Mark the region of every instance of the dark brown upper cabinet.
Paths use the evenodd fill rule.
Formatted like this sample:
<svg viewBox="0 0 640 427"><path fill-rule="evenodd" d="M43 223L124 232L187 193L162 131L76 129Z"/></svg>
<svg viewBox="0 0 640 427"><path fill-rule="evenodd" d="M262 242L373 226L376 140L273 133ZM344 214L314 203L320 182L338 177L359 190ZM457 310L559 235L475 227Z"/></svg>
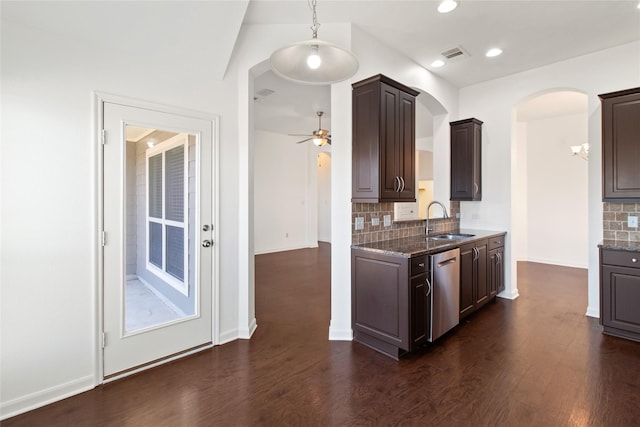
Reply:
<svg viewBox="0 0 640 427"><path fill-rule="evenodd" d="M480 201L482 197L481 168L481 157L482 127L483 121L473 118L452 122L450 122L451 142L451 196L450 200L457 201Z"/></svg>
<svg viewBox="0 0 640 427"><path fill-rule="evenodd" d="M602 105L602 157L603 179L603 201L616 202L640 202L640 88L626 90L599 95Z"/></svg>
<svg viewBox="0 0 640 427"><path fill-rule="evenodd" d="M383 75L377 75L352 85L352 136L352 202L369 203L415 201L415 103L418 92Z"/></svg>

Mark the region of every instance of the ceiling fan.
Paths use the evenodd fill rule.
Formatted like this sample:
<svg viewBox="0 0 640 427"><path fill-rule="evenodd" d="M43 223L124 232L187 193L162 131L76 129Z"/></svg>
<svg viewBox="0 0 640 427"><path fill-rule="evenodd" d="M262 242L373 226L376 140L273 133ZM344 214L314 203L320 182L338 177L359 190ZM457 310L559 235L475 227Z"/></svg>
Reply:
<svg viewBox="0 0 640 427"><path fill-rule="evenodd" d="M313 131L311 135L307 134L288 134L291 136L302 136L307 138L297 142L299 144L310 140L317 146L321 146L327 144L331 144L331 136L328 130L322 129L321 120L323 113L322 111L318 111L317 114L319 122L318 129Z"/></svg>

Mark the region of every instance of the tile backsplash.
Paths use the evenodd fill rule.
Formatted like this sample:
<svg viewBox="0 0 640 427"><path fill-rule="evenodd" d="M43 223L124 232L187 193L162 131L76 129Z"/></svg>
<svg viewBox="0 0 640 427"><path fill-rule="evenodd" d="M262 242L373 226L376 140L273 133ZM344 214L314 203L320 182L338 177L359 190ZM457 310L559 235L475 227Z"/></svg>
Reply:
<svg viewBox="0 0 640 427"><path fill-rule="evenodd" d="M352 203L352 244L358 244L395 239L405 237L425 235L425 220L393 222L394 208L394 203ZM460 212L460 202L450 202L449 214L449 218L445 219L430 219L430 227L434 229L433 233L454 231L459 229L459 220L455 215ZM356 217L364 218L364 227L361 231L355 229ZM391 226L384 227L384 216L388 214L391 218ZM372 220L377 218L379 221L378 225L373 225Z"/></svg>
<svg viewBox="0 0 640 427"><path fill-rule="evenodd" d="M640 217L640 203L617 203L605 202L603 205L603 238L606 240L616 240L620 242L640 242L640 228L631 228L627 226L628 216L635 216Z"/></svg>

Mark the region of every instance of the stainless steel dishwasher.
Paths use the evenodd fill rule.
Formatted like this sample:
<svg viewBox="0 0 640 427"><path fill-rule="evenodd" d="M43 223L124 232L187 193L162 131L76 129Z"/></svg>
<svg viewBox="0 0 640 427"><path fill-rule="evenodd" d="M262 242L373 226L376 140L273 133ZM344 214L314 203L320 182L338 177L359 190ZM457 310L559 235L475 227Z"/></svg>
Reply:
<svg viewBox="0 0 640 427"><path fill-rule="evenodd" d="M454 327L459 323L459 310L460 250L458 248L448 251L436 254L430 256L432 286L431 299L431 324L429 341L432 342Z"/></svg>

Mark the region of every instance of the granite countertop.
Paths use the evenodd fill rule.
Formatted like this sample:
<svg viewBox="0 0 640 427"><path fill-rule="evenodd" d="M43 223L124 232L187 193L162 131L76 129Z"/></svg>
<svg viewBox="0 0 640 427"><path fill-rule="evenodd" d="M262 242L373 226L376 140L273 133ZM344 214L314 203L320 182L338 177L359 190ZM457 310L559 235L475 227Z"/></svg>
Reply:
<svg viewBox="0 0 640 427"><path fill-rule="evenodd" d="M426 239L424 235L360 244L355 244L350 247L361 250L410 258L416 256L439 252L478 240L504 235L506 231L498 231L467 229L461 229L454 233L467 234L472 234L474 237L464 237L454 240L444 240ZM434 233L435 235L450 233L448 232Z"/></svg>
<svg viewBox="0 0 640 427"><path fill-rule="evenodd" d="M627 240L603 240L598 246L599 248L615 250L631 251L636 252L640 252L640 242L631 242Z"/></svg>

